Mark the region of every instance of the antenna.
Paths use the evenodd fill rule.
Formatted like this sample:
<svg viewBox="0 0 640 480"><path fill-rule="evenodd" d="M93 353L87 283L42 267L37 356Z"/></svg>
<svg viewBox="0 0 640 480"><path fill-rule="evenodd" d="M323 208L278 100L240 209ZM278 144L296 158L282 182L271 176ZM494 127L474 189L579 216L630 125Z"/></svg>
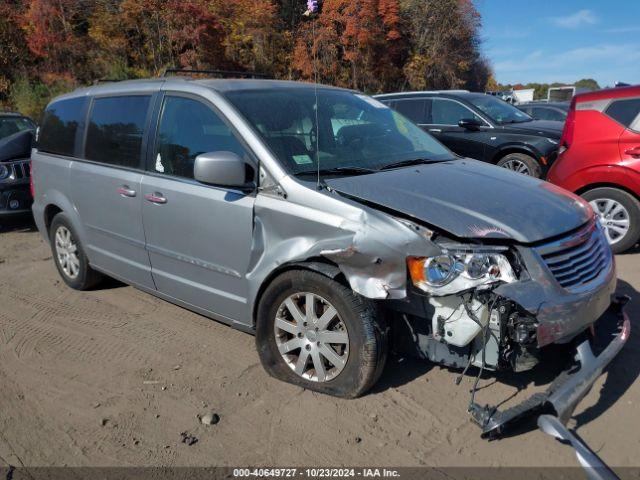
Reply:
<svg viewBox="0 0 640 480"><path fill-rule="evenodd" d="M316 61L317 61L317 53L315 33L315 25L316 21L314 17L312 25L313 51L314 86L315 109L316 146L315 150L317 169L317 189L319 190L322 188L320 182L320 168L319 145L319 127L318 112L319 108L318 95L318 73Z"/></svg>
<svg viewBox="0 0 640 480"><path fill-rule="evenodd" d="M312 17L312 44L313 60L314 82L315 115L316 143L315 153L317 168L317 184L316 186L319 191L322 188L320 182L320 168L319 145L319 127L318 112L319 108L318 95L318 79L317 58L316 37L315 32L316 18L319 8L319 0L307 0L307 10L302 14L305 16Z"/></svg>

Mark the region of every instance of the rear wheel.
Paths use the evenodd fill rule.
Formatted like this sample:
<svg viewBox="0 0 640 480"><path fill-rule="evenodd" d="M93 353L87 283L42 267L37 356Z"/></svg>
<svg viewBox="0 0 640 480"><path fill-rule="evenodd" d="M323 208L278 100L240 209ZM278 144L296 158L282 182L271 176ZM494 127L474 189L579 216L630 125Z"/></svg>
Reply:
<svg viewBox="0 0 640 480"><path fill-rule="evenodd" d="M520 153L511 153L506 155L498 161L497 165L510 170L537 178L541 178L541 169L539 164L536 159L526 154Z"/></svg>
<svg viewBox="0 0 640 480"><path fill-rule="evenodd" d="M302 270L297 270L284 273L275 279L264 292L258 307L256 331L256 342L261 361L266 371L276 378L305 388L340 397L354 398L363 394L377 381L383 369L387 352L387 332L384 323L372 301L358 295L345 286L318 273Z"/></svg>
<svg viewBox="0 0 640 480"><path fill-rule="evenodd" d="M590 204L598 216L603 227L608 241L614 253L620 253L634 246L640 239L640 201L623 190L607 187L602 187L587 191L582 195Z"/></svg>
<svg viewBox="0 0 640 480"><path fill-rule="evenodd" d="M59 213L52 219L50 230L50 240L54 261L59 272L66 284L72 288L79 290L86 290L93 287L98 284L103 277L100 273L92 269L89 265L87 258L78 238L67 216L63 213Z"/></svg>

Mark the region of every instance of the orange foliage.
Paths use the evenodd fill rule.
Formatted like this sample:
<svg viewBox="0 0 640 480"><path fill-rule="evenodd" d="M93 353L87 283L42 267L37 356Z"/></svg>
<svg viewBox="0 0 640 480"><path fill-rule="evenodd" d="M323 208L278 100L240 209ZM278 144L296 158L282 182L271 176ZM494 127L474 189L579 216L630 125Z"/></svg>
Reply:
<svg viewBox="0 0 640 480"><path fill-rule="evenodd" d="M390 87L399 75L399 64L401 57L401 36L399 28L398 0L325 0L322 11L318 18L302 26L300 34L294 50L293 67L304 79L313 79L317 73L320 81L368 91L377 91Z"/></svg>

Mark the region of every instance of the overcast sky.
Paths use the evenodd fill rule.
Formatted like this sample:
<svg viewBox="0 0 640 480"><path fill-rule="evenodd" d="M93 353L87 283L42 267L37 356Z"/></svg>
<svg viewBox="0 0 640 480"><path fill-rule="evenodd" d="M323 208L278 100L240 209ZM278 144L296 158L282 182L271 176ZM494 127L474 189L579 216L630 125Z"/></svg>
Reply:
<svg viewBox="0 0 640 480"><path fill-rule="evenodd" d="M603 86L612 86L614 82L640 83L640 0L554 0L476 0L475 3L482 16L483 51L492 63L497 80L502 83L557 82L571 83L582 78L594 78Z"/></svg>

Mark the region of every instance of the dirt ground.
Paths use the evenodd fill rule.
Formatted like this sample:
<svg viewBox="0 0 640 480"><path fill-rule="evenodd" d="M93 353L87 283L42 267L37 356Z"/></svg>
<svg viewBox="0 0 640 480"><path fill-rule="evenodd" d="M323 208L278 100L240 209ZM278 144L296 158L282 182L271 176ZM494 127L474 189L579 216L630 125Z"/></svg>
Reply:
<svg viewBox="0 0 640 480"><path fill-rule="evenodd" d="M59 278L48 247L28 222L14 222L0 230L0 466L288 466L577 466L574 452L536 429L492 443L480 438L479 429L471 423L466 412L472 376L467 376L458 387L454 383L456 372L412 360L392 358L376 390L358 400L340 400L283 384L267 376L260 366L253 337L113 281L97 291L80 293L67 288ZM571 425L612 467L640 466L640 420L637 414L640 403L640 326L640 251L617 257L621 293L631 294L632 339L579 407ZM483 403L520 400L552 379L539 367L529 374L482 378L478 400ZM196 416L215 411L220 417L218 425L204 426ZM181 432L195 436L199 441L190 446L182 442Z"/></svg>

